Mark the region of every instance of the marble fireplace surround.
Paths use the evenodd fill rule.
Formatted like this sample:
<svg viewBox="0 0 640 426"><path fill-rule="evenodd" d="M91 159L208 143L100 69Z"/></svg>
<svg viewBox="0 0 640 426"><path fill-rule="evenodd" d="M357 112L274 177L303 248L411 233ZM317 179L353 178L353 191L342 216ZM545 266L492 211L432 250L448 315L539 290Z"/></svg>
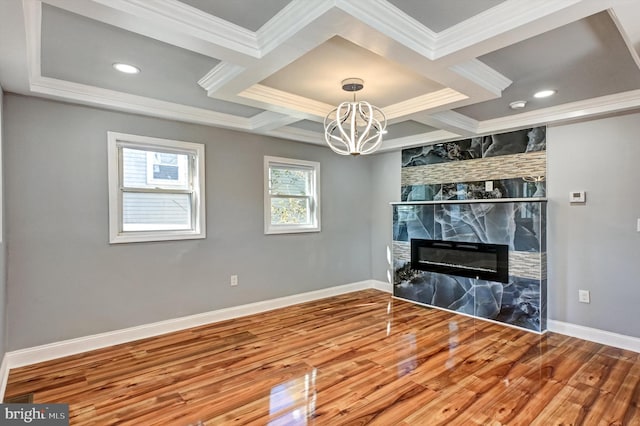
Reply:
<svg viewBox="0 0 640 426"><path fill-rule="evenodd" d="M392 203L393 213L393 236L392 259L394 272L393 285L393 297L430 307L434 307L539 333L546 332L547 301L546 258L546 198L501 198L496 199L420 201ZM411 269L411 238L494 244L505 244L509 246L509 279L507 283L503 283Z"/></svg>

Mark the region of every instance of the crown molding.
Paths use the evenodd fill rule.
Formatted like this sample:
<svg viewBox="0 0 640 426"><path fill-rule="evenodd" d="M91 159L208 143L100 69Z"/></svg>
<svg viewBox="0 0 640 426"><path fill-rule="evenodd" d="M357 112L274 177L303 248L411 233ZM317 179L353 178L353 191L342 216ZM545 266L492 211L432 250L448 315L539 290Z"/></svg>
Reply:
<svg viewBox="0 0 640 426"><path fill-rule="evenodd" d="M239 93L238 96L247 98L273 105L277 105L285 108L310 114L316 116L323 117L335 107L331 105L287 92L283 91L259 84L256 84Z"/></svg>
<svg viewBox="0 0 640 426"><path fill-rule="evenodd" d="M312 3L307 0L294 0L262 26L256 33L257 42L262 56L267 54L301 31L308 26L314 21L328 12L335 6L335 0L314 0Z"/></svg>
<svg viewBox="0 0 640 426"><path fill-rule="evenodd" d="M161 23L167 28L194 37L203 41L221 46L258 59L261 56L255 33L225 20L208 14L184 3L174 0L151 1L145 0L91 0L94 2L139 18L156 23Z"/></svg>
<svg viewBox="0 0 640 426"><path fill-rule="evenodd" d="M488 90L496 96L498 97L502 95L502 91L511 85L514 82L508 78L479 60L473 58L473 60L450 67L451 70L478 85Z"/></svg>
<svg viewBox="0 0 640 426"><path fill-rule="evenodd" d="M30 88L32 92L49 97L88 105L106 107L118 110L148 115L168 119L235 129L250 130L250 119L190 106L183 105L91 86L87 85L44 77L40 77L31 81Z"/></svg>
<svg viewBox="0 0 640 426"><path fill-rule="evenodd" d="M640 57L637 50L635 49L634 44L624 26L618 17L614 9L608 9L608 13L624 42L630 55L636 66L636 67L640 68Z"/></svg>
<svg viewBox="0 0 640 426"><path fill-rule="evenodd" d="M217 65L198 81L198 85L207 91L208 96L210 96L227 83L242 73L246 68L241 66L232 64L227 62L222 62Z"/></svg>
<svg viewBox="0 0 640 426"><path fill-rule="evenodd" d="M438 59L497 36L552 14L581 2L583 0L508 0L443 31L438 34L435 52L433 59Z"/></svg>
<svg viewBox="0 0 640 426"><path fill-rule="evenodd" d="M479 122L477 134L488 134L506 130L553 123L591 117L604 114L619 112L631 109L640 108L640 89L604 96L596 98L568 103L556 106L505 117Z"/></svg>
<svg viewBox="0 0 640 426"><path fill-rule="evenodd" d="M478 121L472 118L454 111L441 111L436 113L430 114L429 121L433 127L437 122L437 127L462 135L469 136L477 134L477 130L479 125Z"/></svg>
<svg viewBox="0 0 640 426"><path fill-rule="evenodd" d="M257 114L250 118L250 125L252 130L264 132L271 131L296 122L301 120L300 118L271 111L264 111L264 112Z"/></svg>
<svg viewBox="0 0 640 426"><path fill-rule="evenodd" d="M324 145L324 136L319 133L303 129L288 126L277 129L265 132L264 134L275 137L313 144L318 145Z"/></svg>
<svg viewBox="0 0 640 426"><path fill-rule="evenodd" d="M420 146L438 143L447 140L452 140L460 138L460 135L446 130L438 130L430 132L399 138L387 140L383 140L382 144L378 151L379 152L393 151L411 147Z"/></svg>
<svg viewBox="0 0 640 426"><path fill-rule="evenodd" d="M392 119L405 116L410 114L435 108L463 100L469 97L448 87L443 89L387 106L382 109L388 119Z"/></svg>
<svg viewBox="0 0 640 426"><path fill-rule="evenodd" d="M400 10L385 0L336 0L337 7L380 32L390 37L412 50L429 59L435 59L434 51L438 38L437 34Z"/></svg>
<svg viewBox="0 0 640 426"><path fill-rule="evenodd" d="M23 6L26 36L27 58L27 67L30 81L40 76L41 64L41 29L42 9L41 2L36 0L23 0Z"/></svg>

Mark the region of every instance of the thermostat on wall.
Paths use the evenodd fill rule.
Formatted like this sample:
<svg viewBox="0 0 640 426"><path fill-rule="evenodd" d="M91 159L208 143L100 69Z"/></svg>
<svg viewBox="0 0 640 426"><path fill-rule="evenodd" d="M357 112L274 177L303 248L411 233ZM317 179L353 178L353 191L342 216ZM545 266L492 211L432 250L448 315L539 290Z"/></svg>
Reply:
<svg viewBox="0 0 640 426"><path fill-rule="evenodd" d="M573 203L585 203L586 199L585 195L585 191L574 191L570 192L570 202Z"/></svg>

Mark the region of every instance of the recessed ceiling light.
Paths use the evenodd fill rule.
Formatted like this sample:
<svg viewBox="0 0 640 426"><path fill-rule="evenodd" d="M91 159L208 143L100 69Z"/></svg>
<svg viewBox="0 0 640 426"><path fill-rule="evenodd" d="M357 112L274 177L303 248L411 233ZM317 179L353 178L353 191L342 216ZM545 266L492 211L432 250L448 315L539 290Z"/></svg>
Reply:
<svg viewBox="0 0 640 426"><path fill-rule="evenodd" d="M135 74L140 73L140 69L132 65L123 63L114 63L113 66L115 69L121 72L129 74Z"/></svg>
<svg viewBox="0 0 640 426"><path fill-rule="evenodd" d="M556 92L556 90L542 90L534 94L534 97L537 98L545 98L554 95Z"/></svg>
<svg viewBox="0 0 640 426"><path fill-rule="evenodd" d="M512 102L509 104L510 108L515 110L517 109L521 109L525 107L527 102L524 100L520 100Z"/></svg>

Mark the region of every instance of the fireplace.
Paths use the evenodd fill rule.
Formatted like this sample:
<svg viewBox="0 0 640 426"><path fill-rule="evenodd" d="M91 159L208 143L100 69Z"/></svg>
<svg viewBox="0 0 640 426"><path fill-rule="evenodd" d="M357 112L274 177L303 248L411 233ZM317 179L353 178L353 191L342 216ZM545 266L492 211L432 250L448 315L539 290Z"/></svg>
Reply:
<svg viewBox="0 0 640 426"><path fill-rule="evenodd" d="M489 244L470 242L451 241L420 239L411 239L411 269L428 271L492 281L507 283L509 279L508 264L508 246L499 244Z"/></svg>

